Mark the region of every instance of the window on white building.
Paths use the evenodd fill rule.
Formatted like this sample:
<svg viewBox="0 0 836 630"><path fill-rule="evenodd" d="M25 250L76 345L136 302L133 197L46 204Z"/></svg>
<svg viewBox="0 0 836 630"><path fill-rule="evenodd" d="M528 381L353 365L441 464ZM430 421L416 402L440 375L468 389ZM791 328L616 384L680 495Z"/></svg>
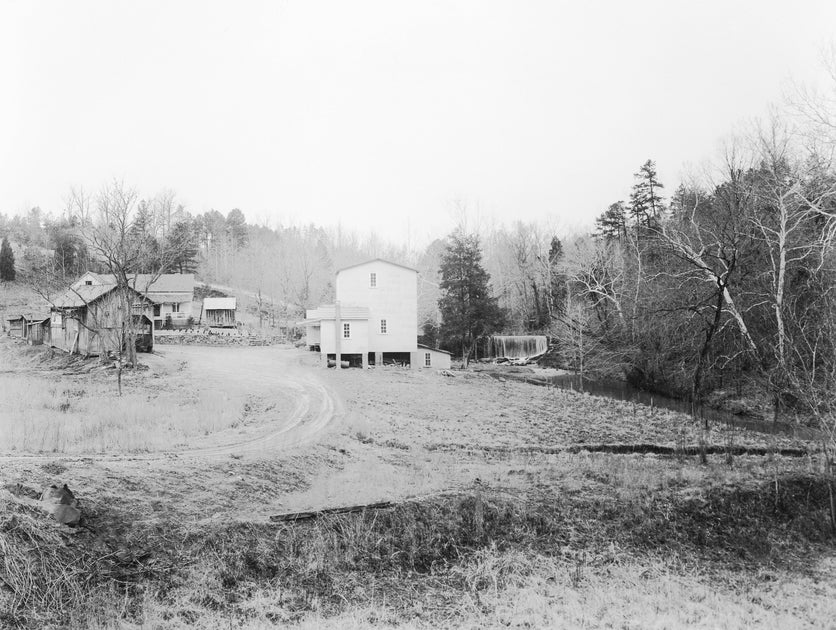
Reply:
<svg viewBox="0 0 836 630"><path fill-rule="evenodd" d="M380 322L380 333L382 334L386 334L388 333L387 320L385 319L381 319Z"/></svg>
<svg viewBox="0 0 836 630"><path fill-rule="evenodd" d="M173 303L172 306L172 312L176 313L179 312L180 305L178 304L180 303Z"/></svg>
<svg viewBox="0 0 836 630"><path fill-rule="evenodd" d="M369 284L370 288L376 288L377 286L377 276L375 272L371 272L369 275Z"/></svg>
<svg viewBox="0 0 836 630"><path fill-rule="evenodd" d="M350 323L343 323L343 338L348 339L350 339L351 335L350 334Z"/></svg>
<svg viewBox="0 0 836 630"><path fill-rule="evenodd" d="M426 354L425 352L425 367L431 367L431 353L427 352Z"/></svg>

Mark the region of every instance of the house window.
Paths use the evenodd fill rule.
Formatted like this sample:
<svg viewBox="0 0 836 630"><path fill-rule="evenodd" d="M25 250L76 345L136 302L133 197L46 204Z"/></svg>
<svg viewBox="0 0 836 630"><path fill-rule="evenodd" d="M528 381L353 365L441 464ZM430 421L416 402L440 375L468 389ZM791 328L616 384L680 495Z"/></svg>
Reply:
<svg viewBox="0 0 836 630"><path fill-rule="evenodd" d="M381 319L380 322L380 333L383 334L387 334L388 332L387 324L387 320L385 319Z"/></svg>
<svg viewBox="0 0 836 630"><path fill-rule="evenodd" d="M369 284L370 288L376 288L377 286L377 277L375 272L371 272L369 275Z"/></svg>
<svg viewBox="0 0 836 630"><path fill-rule="evenodd" d="M343 323L343 338L346 339L350 339L351 335L350 334L350 323Z"/></svg>
<svg viewBox="0 0 836 630"><path fill-rule="evenodd" d="M172 312L176 313L179 312L179 303L173 303L172 306Z"/></svg>
<svg viewBox="0 0 836 630"><path fill-rule="evenodd" d="M90 280L86 280L85 283L85 285L90 286L92 286L92 281Z"/></svg>
<svg viewBox="0 0 836 630"><path fill-rule="evenodd" d="M431 367L431 353L427 352L425 354L425 367Z"/></svg>
<svg viewBox="0 0 836 630"><path fill-rule="evenodd" d="M160 316L160 312L161 306L159 305L154 305L153 310L153 314L155 317L159 317Z"/></svg>

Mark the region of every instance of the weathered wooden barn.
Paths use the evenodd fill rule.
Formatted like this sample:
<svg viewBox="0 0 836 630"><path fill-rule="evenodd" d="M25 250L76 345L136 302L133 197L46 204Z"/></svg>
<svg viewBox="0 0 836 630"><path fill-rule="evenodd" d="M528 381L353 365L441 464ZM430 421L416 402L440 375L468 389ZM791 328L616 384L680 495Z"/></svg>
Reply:
<svg viewBox="0 0 836 630"><path fill-rule="evenodd" d="M50 344L67 352L95 356L110 352L118 352L122 343L124 327L131 317L137 334L136 346L139 351L151 351L153 347L153 303L136 290L128 289L132 299L130 314L115 284L102 285L82 285L71 289L55 300L51 313L50 330Z"/></svg>
<svg viewBox="0 0 836 630"><path fill-rule="evenodd" d="M187 326L192 319L192 303L194 296L194 274L129 274L127 279L130 286L146 296L154 303L153 316L155 331L163 328L168 321L174 328L182 328ZM73 284L72 288L76 289L81 286L110 285L116 285L116 280L114 274L99 274L91 272L87 272Z"/></svg>
<svg viewBox="0 0 836 630"><path fill-rule="evenodd" d="M236 323L235 315L237 306L235 297L226 297L222 298L204 298L202 313L202 322L211 327L235 327Z"/></svg>

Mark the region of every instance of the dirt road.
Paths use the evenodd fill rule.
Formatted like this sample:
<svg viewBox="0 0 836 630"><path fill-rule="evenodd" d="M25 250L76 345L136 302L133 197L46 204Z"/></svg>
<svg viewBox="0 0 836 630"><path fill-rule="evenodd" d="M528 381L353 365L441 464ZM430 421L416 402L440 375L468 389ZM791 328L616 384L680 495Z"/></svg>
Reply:
<svg viewBox="0 0 836 630"><path fill-rule="evenodd" d="M217 388L232 396L259 400L263 408L252 423L217 433L195 441L186 448L176 451L179 456L220 457L251 455L259 456L290 448L315 439L326 427L344 414L343 405L334 391L322 382L307 357L292 349L277 347L218 348L195 346L167 346L162 352L162 358L168 362L186 363L192 375L202 389Z"/></svg>

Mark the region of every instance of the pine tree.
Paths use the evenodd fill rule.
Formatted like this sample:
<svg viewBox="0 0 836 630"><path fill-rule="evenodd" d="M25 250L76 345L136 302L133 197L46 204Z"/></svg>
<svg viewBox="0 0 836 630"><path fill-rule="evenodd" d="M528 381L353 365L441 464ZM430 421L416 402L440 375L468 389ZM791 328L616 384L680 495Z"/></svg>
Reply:
<svg viewBox="0 0 836 630"><path fill-rule="evenodd" d="M7 281L14 281L16 276L14 254L7 237L4 236L0 245L0 280Z"/></svg>
<svg viewBox="0 0 836 630"><path fill-rule="evenodd" d="M632 189L629 210L637 228L644 227L650 227L658 223L664 208L662 199L657 192L664 187L658 180L655 164L652 160L647 160L634 175L637 180Z"/></svg>
<svg viewBox="0 0 836 630"><path fill-rule="evenodd" d="M463 362L466 367L476 342L481 337L501 329L505 319L504 311L499 307L497 298L491 296L489 285L490 276L481 265L482 256L478 237L456 231L449 238L449 242L442 258L440 271L442 296L438 301L442 320L440 335L448 347L461 348Z"/></svg>
<svg viewBox="0 0 836 630"><path fill-rule="evenodd" d="M180 273L196 273L198 262L198 248L196 231L192 221L181 221L175 224L168 237L169 247L174 253L174 257L172 261L172 269Z"/></svg>
<svg viewBox="0 0 836 630"><path fill-rule="evenodd" d="M608 240L615 239L620 239L626 236L627 226L627 211L622 200L610 205L596 220L596 235L600 236Z"/></svg>

